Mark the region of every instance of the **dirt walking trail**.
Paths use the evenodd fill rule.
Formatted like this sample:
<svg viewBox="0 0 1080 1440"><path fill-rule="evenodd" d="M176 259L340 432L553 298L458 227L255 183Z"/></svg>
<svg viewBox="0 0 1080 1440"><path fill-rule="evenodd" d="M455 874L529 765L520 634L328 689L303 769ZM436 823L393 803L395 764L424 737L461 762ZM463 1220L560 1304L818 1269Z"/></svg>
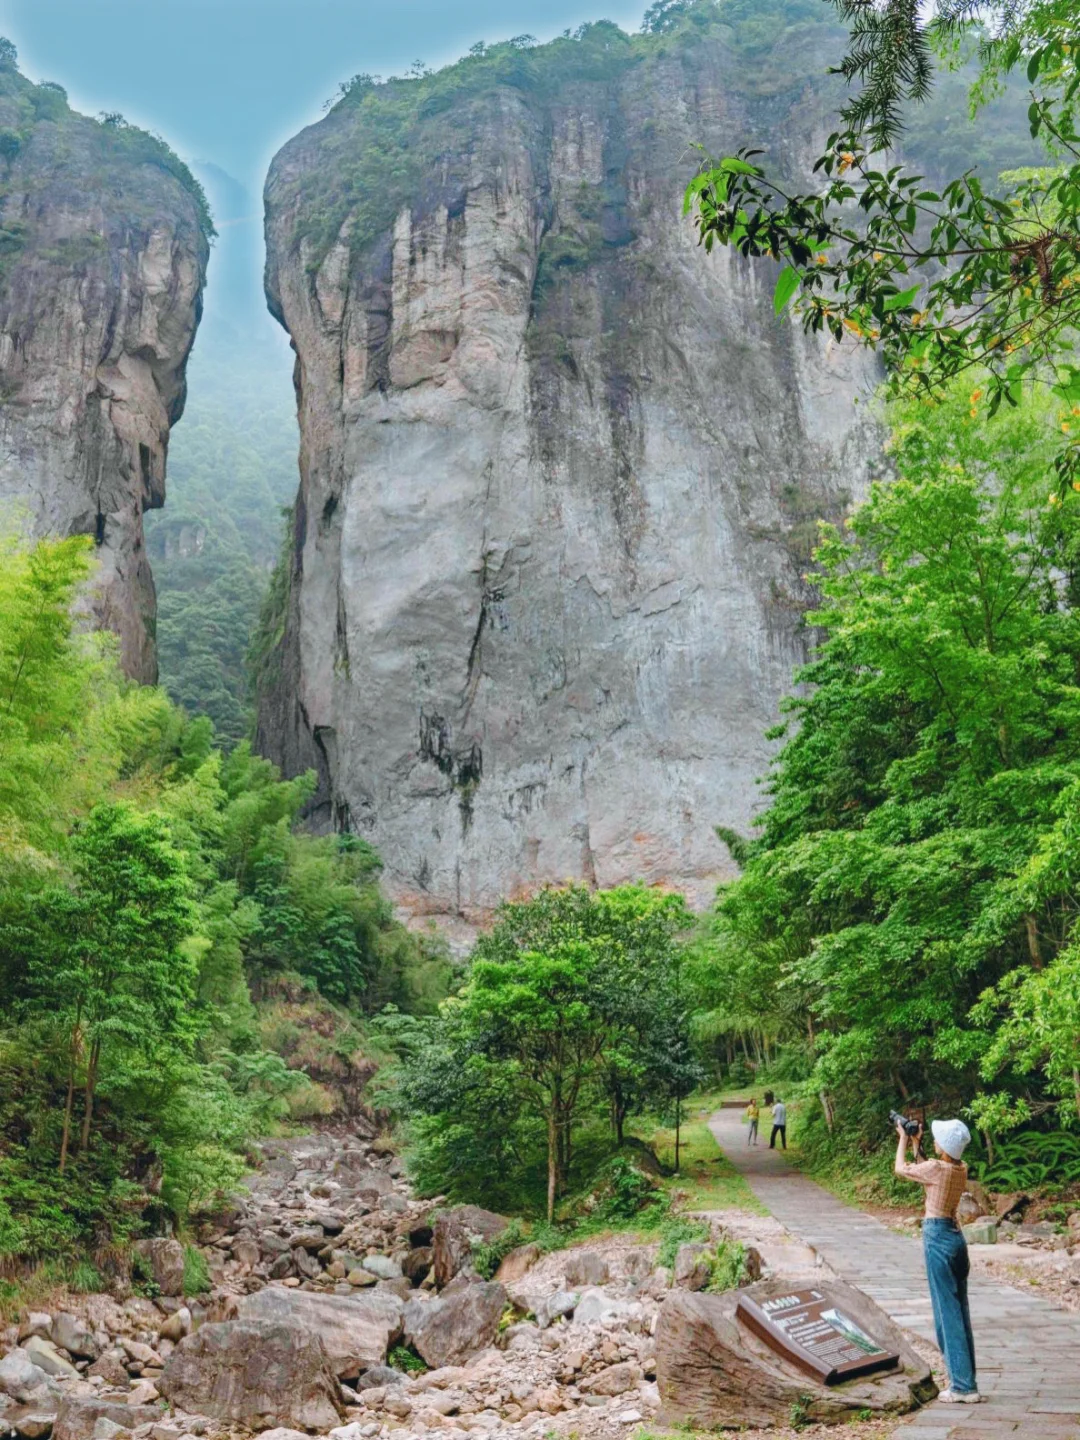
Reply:
<svg viewBox="0 0 1080 1440"><path fill-rule="evenodd" d="M1004 1284L972 1277L970 1297L980 1387L988 1402L971 1408L934 1403L900 1426L896 1440L999 1440L1017 1436L1027 1440L1080 1440L1080 1317L1057 1309L1038 1297ZM766 1138L758 1147L748 1147L739 1109L721 1109L708 1122L718 1144L765 1207L793 1234L812 1247L839 1276L868 1293L897 1323L934 1343L932 1314L919 1241L894 1232L877 1219L847 1205L796 1170L781 1151L770 1151Z"/></svg>

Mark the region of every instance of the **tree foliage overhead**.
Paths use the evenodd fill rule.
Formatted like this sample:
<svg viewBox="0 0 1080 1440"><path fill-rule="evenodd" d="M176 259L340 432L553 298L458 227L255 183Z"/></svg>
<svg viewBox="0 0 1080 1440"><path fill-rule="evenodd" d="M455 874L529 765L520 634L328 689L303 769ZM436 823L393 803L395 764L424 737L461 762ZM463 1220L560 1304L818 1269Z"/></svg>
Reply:
<svg viewBox="0 0 1080 1440"><path fill-rule="evenodd" d="M731 244L743 255L783 262L775 293L778 312L794 300L805 329L855 338L883 355L895 392L935 394L959 375L980 372L985 410L992 416L1001 403L1018 404L1026 380L1045 381L1069 409L1080 403L1080 369L1072 361L1073 332L1080 314L1080 140L1076 127L1077 70L1074 47L1080 13L1076 0L1009 0L1002 4L945 3L929 19L913 0L834 0L852 26L852 47L839 69L864 85L841 111L841 123L814 167L824 184L809 191L778 183L757 160L760 152L748 148L707 168L686 191L704 245ZM1031 88L1029 127L1046 144L1046 166L1010 179L999 194L970 171L931 187L915 167L893 163L883 147L902 139L902 103L924 99L931 88L933 42L962 35L978 24L984 64L974 97L979 104L1005 79L1022 69ZM1055 458L1063 488L1080 470L1080 450L1070 437Z"/></svg>

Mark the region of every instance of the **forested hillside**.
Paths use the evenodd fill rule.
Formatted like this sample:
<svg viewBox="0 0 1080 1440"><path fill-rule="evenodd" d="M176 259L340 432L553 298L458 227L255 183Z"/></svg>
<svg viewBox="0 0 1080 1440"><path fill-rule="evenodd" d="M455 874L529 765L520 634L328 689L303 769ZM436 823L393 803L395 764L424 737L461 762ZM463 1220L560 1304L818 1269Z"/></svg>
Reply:
<svg viewBox="0 0 1080 1440"><path fill-rule="evenodd" d="M227 1189L241 1171L251 1138L276 1124L350 1109L369 1070L360 1029L364 1015L388 1002L423 1011L442 994L447 970L438 947L427 947L396 924L378 887L378 857L349 836L317 838L297 832L294 822L311 788L310 775L285 782L243 742L224 755L215 745L209 719L187 717L158 689L140 688L121 678L111 638L74 628L70 607L92 568L91 543L78 538L29 545L5 536L0 578L0 1254L68 1261L87 1248L99 1254L154 1225L184 1224L189 1210Z"/></svg>

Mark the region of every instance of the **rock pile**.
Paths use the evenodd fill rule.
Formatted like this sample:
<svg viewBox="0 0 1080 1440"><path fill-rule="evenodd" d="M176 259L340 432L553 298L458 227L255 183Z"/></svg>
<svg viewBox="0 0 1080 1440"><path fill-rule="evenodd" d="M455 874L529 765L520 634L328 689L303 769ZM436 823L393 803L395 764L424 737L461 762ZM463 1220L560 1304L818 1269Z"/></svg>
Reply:
<svg viewBox="0 0 1080 1440"><path fill-rule="evenodd" d="M616 1434L657 1408L651 1330L671 1276L655 1270L654 1249L621 1243L541 1257L538 1247L526 1244L506 1256L494 1281L475 1273L473 1251L503 1231L505 1219L472 1206L446 1208L413 1199L399 1161L373 1133L268 1142L262 1163L224 1222L198 1236L213 1288L204 1295L184 1297L186 1247L161 1237L139 1244L145 1295L74 1295L62 1311L34 1313L0 1337L0 1431L35 1440L165 1440L271 1430L270 1440L286 1440L297 1432L331 1433L336 1440L432 1430L549 1431L555 1416Z"/></svg>
<svg viewBox="0 0 1080 1440"><path fill-rule="evenodd" d="M0 1335L0 1429L28 1440L233 1440L246 1432L264 1432L264 1440L297 1440L301 1432L345 1440L403 1440L449 1430L476 1432L500 1440L575 1432L592 1440L615 1440L659 1412L655 1333L666 1300L702 1291L710 1276L708 1247L682 1246L670 1271L657 1265L657 1248L618 1237L545 1256L531 1243L509 1251L490 1280L475 1270L476 1249L501 1235L507 1221L473 1206L445 1208L412 1197L400 1162L372 1132L342 1137L323 1135L268 1143L261 1165L223 1223L198 1236L213 1287L204 1295L184 1297L185 1249L175 1239L154 1239L141 1245L146 1296L72 1295L62 1311L32 1314ZM765 1256L788 1272L788 1260L774 1239ZM749 1280L762 1274L761 1256L749 1251Z"/></svg>

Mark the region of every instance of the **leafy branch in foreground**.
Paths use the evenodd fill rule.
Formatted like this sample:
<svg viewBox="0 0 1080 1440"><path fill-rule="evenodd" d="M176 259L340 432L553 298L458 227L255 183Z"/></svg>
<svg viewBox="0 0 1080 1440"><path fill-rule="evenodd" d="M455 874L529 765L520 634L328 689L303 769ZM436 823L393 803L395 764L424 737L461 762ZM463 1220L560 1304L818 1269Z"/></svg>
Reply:
<svg viewBox="0 0 1080 1440"><path fill-rule="evenodd" d="M1033 93L1028 117L1033 136L1041 136L1059 164L1012 176L1004 195L991 195L970 171L937 191L902 164L885 165L879 145L895 133L890 96L921 98L926 89L913 60L906 78L875 69L874 48L882 36L853 31L854 48L840 70L867 79L867 89L841 112L846 127L832 134L814 168L826 181L816 193L790 193L755 162L760 152L746 149L707 168L687 187L684 210L693 211L703 245L731 245L748 258L768 257L783 263L774 295L778 315L794 300L806 330L842 338L846 333L883 356L894 392L938 396L955 378L976 369L980 378L971 405L984 400L991 415L1005 402L1017 405L1026 379L1043 380L1074 414L1080 414L1080 369L1070 361L1080 310L1080 142L1074 114L1080 76L1068 37L1080 17L1079 0L1059 0L1012 15L1013 29L986 47L983 77L986 82L1026 61L1029 82L1041 81L1044 93ZM1063 487L1080 474L1080 446L1070 439L1054 461ZM847 5L864 23L869 5ZM1062 431L1070 434L1071 417L1061 416ZM959 8L946 7L960 24Z"/></svg>

